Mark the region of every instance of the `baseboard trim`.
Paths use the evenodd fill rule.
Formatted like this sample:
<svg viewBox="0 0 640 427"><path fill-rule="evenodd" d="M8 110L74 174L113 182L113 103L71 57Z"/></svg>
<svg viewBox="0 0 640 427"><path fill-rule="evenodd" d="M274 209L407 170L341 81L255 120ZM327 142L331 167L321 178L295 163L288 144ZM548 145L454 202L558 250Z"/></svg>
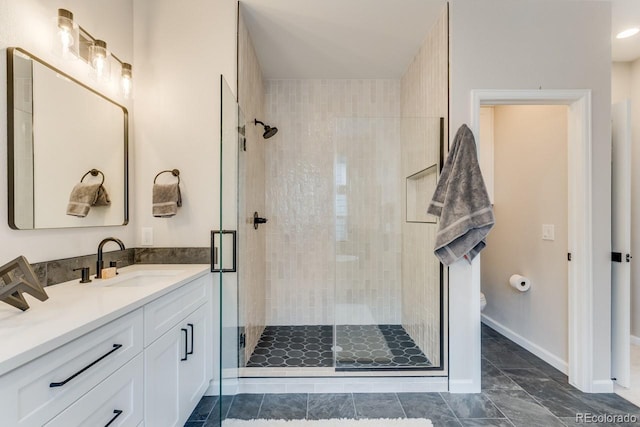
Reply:
<svg viewBox="0 0 640 427"><path fill-rule="evenodd" d="M219 396L220 390L220 385L219 381L211 381L209 386L203 395L208 396Z"/></svg>
<svg viewBox="0 0 640 427"><path fill-rule="evenodd" d="M295 378L291 377L272 377L268 378L240 378L237 392L255 394L304 393L387 393L414 392L446 392L448 388L447 377L334 377L330 378L306 377Z"/></svg>
<svg viewBox="0 0 640 427"><path fill-rule="evenodd" d="M598 381L593 381L592 384L592 388L591 393L613 393L614 391L614 385L613 381L609 380L602 380Z"/></svg>
<svg viewBox="0 0 640 427"><path fill-rule="evenodd" d="M449 380L449 393L481 393L481 388L480 384L478 384L470 380Z"/></svg>
<svg viewBox="0 0 640 427"><path fill-rule="evenodd" d="M485 314L481 314L482 322L489 326L495 330L540 358L565 374L568 374L568 362L553 354L536 344L528 340L507 327L496 321Z"/></svg>
<svg viewBox="0 0 640 427"><path fill-rule="evenodd" d="M640 337L632 335L631 336L631 344L636 345L640 345Z"/></svg>

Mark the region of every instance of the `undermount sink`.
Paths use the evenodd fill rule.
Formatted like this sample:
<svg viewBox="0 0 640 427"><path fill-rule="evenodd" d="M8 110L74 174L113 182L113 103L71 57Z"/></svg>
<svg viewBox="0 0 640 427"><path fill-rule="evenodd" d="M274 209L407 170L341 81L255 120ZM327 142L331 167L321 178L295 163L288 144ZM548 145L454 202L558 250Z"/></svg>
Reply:
<svg viewBox="0 0 640 427"><path fill-rule="evenodd" d="M139 287L157 284L178 275L184 271L182 270L148 269L150 270L140 270L129 272L120 272L119 275L113 278L105 279L96 279L95 283L100 286L121 287Z"/></svg>

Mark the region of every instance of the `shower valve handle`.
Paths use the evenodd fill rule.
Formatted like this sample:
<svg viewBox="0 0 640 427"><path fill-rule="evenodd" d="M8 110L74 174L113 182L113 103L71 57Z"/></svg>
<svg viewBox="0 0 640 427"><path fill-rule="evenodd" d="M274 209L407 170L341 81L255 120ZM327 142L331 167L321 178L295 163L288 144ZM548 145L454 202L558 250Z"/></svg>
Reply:
<svg viewBox="0 0 640 427"><path fill-rule="evenodd" d="M263 224L267 223L268 220L265 218L259 217L259 216L258 212L254 212L253 221L254 229L258 229L259 225L259 224Z"/></svg>

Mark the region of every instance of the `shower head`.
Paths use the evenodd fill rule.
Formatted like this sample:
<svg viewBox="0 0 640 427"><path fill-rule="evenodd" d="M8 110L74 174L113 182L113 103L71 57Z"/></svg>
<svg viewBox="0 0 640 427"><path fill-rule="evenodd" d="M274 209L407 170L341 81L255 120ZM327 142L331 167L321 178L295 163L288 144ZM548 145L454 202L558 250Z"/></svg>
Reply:
<svg viewBox="0 0 640 427"><path fill-rule="evenodd" d="M272 127L268 125L266 125L262 122L257 120L258 119L254 119L254 124L256 125L261 124L264 128L263 138L266 139L270 138L275 135L278 131L277 127Z"/></svg>

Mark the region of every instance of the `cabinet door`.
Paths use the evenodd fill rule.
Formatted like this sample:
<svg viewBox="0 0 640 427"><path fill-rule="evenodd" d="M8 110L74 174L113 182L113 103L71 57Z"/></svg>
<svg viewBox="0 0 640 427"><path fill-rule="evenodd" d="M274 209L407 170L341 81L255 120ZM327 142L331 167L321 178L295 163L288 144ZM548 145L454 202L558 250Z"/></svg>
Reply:
<svg viewBox="0 0 640 427"><path fill-rule="evenodd" d="M188 316L182 323L182 328L188 329L187 356L187 360L180 362L179 382L180 384L180 411L183 419L186 420L201 398L208 387L211 376L211 354L209 342L209 338L211 334L208 310L209 306L205 304Z"/></svg>
<svg viewBox="0 0 640 427"><path fill-rule="evenodd" d="M178 327L174 327L145 349L145 424L153 427L174 426L179 425L180 418L179 402L180 398L179 377L180 359L184 358L185 352L186 334Z"/></svg>

